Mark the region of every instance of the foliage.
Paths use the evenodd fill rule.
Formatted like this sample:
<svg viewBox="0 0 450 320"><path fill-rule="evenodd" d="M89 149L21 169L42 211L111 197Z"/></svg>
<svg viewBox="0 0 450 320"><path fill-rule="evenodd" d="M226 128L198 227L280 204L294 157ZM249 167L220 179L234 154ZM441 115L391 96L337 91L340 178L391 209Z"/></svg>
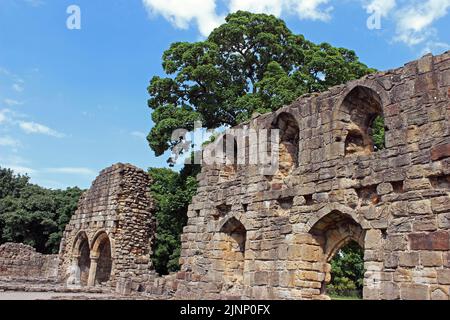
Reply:
<svg viewBox="0 0 450 320"><path fill-rule="evenodd" d="M381 150L385 149L385 125L384 118L381 116L377 116L374 120L371 127L371 134L373 141L376 150Z"/></svg>
<svg viewBox="0 0 450 320"><path fill-rule="evenodd" d="M331 273L332 277L331 282L327 287L328 293L333 296L357 296L362 297L363 282L364 276L364 267L363 250L356 242L351 242L343 247L334 257L331 262L332 269Z"/></svg>
<svg viewBox="0 0 450 320"><path fill-rule="evenodd" d="M83 192L78 188L69 188L66 190L51 190L29 183L29 177L21 175L15 175L11 170L0 168L0 243L11 242L18 242L27 244L33 246L38 252L45 253L57 253L59 249L59 244L65 226L76 209L79 198Z"/></svg>
<svg viewBox="0 0 450 320"><path fill-rule="evenodd" d="M186 213L191 200L197 189L197 180L194 178L199 169L197 166L187 166L179 173L169 169L163 168L150 168L149 173L153 181L150 187L152 195L156 203L157 235L153 250L153 261L156 271L161 274L165 274L179 270L179 260L181 248L181 243L180 236L184 227L187 222L187 217Z"/></svg>
<svg viewBox="0 0 450 320"><path fill-rule="evenodd" d="M362 76L375 71L361 63L354 52L347 49L334 47L327 43L315 44L291 32L282 20L270 15L240 11L228 15L224 24L215 29L205 41L192 43L184 42L173 43L163 56L163 67L168 77L153 77L148 88L150 96L148 104L153 111L152 118L155 124L148 137L150 146L157 156L174 147L179 141L170 139L173 130L181 128L192 130L194 121L201 120L207 129L213 129L226 125L233 126L250 118L254 112L264 113L275 110L306 93L322 91L328 88Z"/></svg>

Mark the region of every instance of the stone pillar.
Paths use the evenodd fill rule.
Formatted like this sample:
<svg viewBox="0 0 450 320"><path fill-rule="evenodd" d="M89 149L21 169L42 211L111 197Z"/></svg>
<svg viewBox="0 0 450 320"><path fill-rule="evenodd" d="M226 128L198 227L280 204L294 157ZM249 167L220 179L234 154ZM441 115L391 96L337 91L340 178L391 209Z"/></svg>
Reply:
<svg viewBox="0 0 450 320"><path fill-rule="evenodd" d="M97 270L97 266L98 258L100 257L95 256L91 256L90 259L90 266L88 280L87 286L90 287L91 287L95 286L96 274Z"/></svg>
<svg viewBox="0 0 450 320"><path fill-rule="evenodd" d="M69 273L69 277L67 281L67 284L70 285L80 285L81 283L81 278L80 280L81 274L79 266L79 261L80 255L73 255L72 260L72 261Z"/></svg>

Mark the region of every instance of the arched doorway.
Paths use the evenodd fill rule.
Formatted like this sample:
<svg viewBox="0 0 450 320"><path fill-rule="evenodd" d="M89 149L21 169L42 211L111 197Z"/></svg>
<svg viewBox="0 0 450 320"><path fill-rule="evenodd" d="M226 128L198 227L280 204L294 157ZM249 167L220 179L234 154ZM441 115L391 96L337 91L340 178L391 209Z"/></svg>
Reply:
<svg viewBox="0 0 450 320"><path fill-rule="evenodd" d="M342 114L345 115L343 120L346 124L345 151L345 155L361 155L368 154L385 148L385 136L386 127L384 121L383 110L380 96L373 90L367 87L357 86L347 95L342 104L341 109Z"/></svg>
<svg viewBox="0 0 450 320"><path fill-rule="evenodd" d="M112 267L111 244L108 235L104 232L100 232L96 237L93 244L91 252L91 261L92 259L91 269L89 277L89 285L92 286L97 284L101 284L106 283L110 279Z"/></svg>
<svg viewBox="0 0 450 320"><path fill-rule="evenodd" d="M355 248L354 246L361 248L361 250L355 252L358 257L352 256L360 263L359 257L363 259L363 255L365 232L359 224L350 216L339 211L332 211L314 224L310 231L311 234L320 246L321 250L321 260L324 265L323 271L324 273L321 294L328 295L328 286L333 280L333 262L336 257L348 258L342 255L347 254ZM334 271L336 272L338 266L334 265ZM352 267L358 268L361 266L353 266ZM348 248L349 243L352 247Z"/></svg>
<svg viewBox="0 0 450 320"><path fill-rule="evenodd" d="M326 284L326 294L334 298L357 299L363 299L364 267L364 250L356 241L350 241L344 245L335 253L330 262L331 266L331 278L330 283Z"/></svg>
<svg viewBox="0 0 450 320"><path fill-rule="evenodd" d="M225 222L222 226L219 233L220 241L220 247L222 250L222 259L224 263L223 270L223 275L224 289L229 292L235 292L242 289L243 285L245 258L246 241L247 233L246 229L240 221L233 217Z"/></svg>
<svg viewBox="0 0 450 320"><path fill-rule="evenodd" d="M75 284L85 286L87 285L91 261L90 260L90 248L88 238L85 232L80 232L76 237L74 242L73 251L73 262L70 278L69 280L70 284Z"/></svg>
<svg viewBox="0 0 450 320"><path fill-rule="evenodd" d="M279 167L276 176L281 179L287 177L291 173L294 168L298 166L299 159L299 128L296 120L290 113L282 112L276 119L272 126L273 129L278 129L280 137L279 146L278 163Z"/></svg>

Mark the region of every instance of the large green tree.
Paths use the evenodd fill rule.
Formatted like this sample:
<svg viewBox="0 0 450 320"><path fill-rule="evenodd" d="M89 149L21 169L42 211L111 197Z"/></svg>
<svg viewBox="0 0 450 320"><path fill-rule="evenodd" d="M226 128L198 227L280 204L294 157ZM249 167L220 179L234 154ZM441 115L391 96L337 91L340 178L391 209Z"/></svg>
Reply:
<svg viewBox="0 0 450 320"><path fill-rule="evenodd" d="M348 244L339 250L337 254L333 258L331 262L332 269L331 272L332 277L331 282L327 287L328 293L335 296L353 296L361 298L363 291L364 269L364 255L363 250L357 243L352 241Z"/></svg>
<svg viewBox="0 0 450 320"><path fill-rule="evenodd" d="M151 192L156 204L157 236L153 250L153 261L156 271L161 274L165 274L179 269L179 265L178 261L180 256L181 244L180 235L187 221L187 217L186 213L191 200L197 189L197 182L194 176L199 171L199 166L187 166L179 173L170 169L162 168L150 168L149 173L153 181L150 187Z"/></svg>
<svg viewBox="0 0 450 320"><path fill-rule="evenodd" d="M77 207L78 200L82 192L79 188L69 188L66 190L54 190L46 189L30 183L28 176L16 175L11 170L0 168L0 244L6 242L18 242L27 244L32 246L42 253L57 253L64 228Z"/></svg>
<svg viewBox="0 0 450 320"><path fill-rule="evenodd" d="M173 130L181 128L191 130L195 120L201 120L205 127L213 129L226 125L232 126L249 119L254 112L264 113L275 110L306 93L322 91L328 88L362 76L374 71L361 63L354 52L347 49L334 47L326 43L315 44L292 32L282 20L270 15L240 11L228 15L225 23L214 30L206 40L194 43L184 42L173 43L163 56L163 67L168 77L153 77L148 88L150 96L148 104L152 111L152 119L155 124L148 136L149 145L158 157L176 145L179 141L171 138Z"/></svg>

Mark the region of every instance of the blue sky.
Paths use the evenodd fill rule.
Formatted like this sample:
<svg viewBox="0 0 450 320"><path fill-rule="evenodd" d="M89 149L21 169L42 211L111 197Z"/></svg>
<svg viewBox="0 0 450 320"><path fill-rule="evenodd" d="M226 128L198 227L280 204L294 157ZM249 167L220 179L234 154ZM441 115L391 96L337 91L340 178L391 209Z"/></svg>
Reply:
<svg viewBox="0 0 450 320"><path fill-rule="evenodd" d="M52 188L63 188L76 185L87 188L100 170L116 162L128 162L143 168L166 165L167 156L156 158L148 146L145 137L152 125L148 108L146 87L152 75L162 75L161 54L174 41L200 41L216 26L220 24L227 12L243 9L274 14L283 18L294 32L301 33L314 42L325 42L355 50L363 63L382 70L398 67L430 51L437 54L449 49L450 39L450 0L402 1L398 0L129 0L0 0L0 166L13 168L16 172L29 174L33 182ZM81 30L70 30L66 27L67 7L73 4L81 8ZM374 14L380 20L380 29L368 29L366 20Z"/></svg>

